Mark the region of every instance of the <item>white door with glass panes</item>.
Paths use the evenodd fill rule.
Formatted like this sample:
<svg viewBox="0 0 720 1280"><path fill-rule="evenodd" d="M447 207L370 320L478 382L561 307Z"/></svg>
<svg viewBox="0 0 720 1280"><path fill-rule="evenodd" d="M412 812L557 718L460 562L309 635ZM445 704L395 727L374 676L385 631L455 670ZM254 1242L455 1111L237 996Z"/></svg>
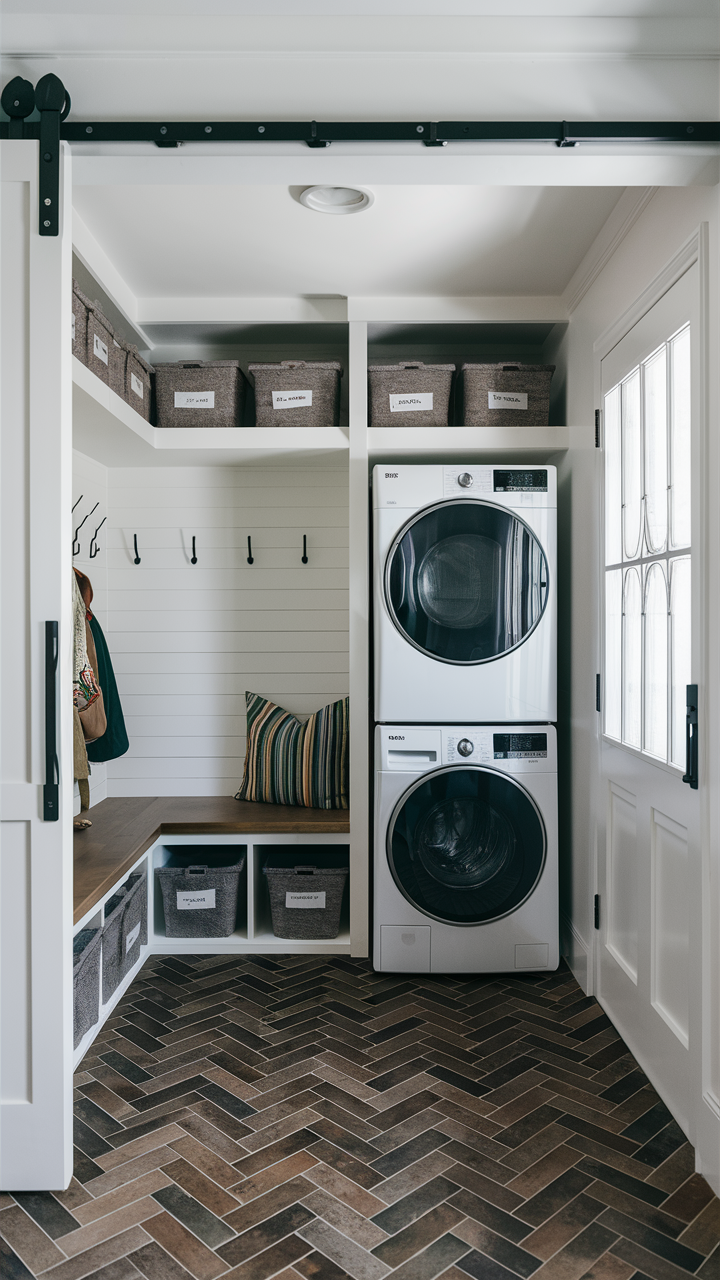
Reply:
<svg viewBox="0 0 720 1280"><path fill-rule="evenodd" d="M699 393L699 267L695 262L602 359L604 442L603 698L602 789L598 877L600 912L598 995L609 1016L687 1135L693 1139L693 1117L699 1068L701 903L700 792L685 780L688 762L686 688L700 681L699 543L701 539ZM680 1137L671 1129L649 1141L671 1147Z"/></svg>

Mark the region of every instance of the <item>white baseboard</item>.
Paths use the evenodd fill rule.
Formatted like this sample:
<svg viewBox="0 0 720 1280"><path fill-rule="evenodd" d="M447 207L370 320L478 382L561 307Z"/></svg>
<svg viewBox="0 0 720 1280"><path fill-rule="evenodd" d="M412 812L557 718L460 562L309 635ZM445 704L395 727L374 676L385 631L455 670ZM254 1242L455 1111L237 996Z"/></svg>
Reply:
<svg viewBox="0 0 720 1280"><path fill-rule="evenodd" d="M585 994L590 995L594 993L594 979L592 961L592 952L568 916L561 912L560 917L560 949L562 955Z"/></svg>

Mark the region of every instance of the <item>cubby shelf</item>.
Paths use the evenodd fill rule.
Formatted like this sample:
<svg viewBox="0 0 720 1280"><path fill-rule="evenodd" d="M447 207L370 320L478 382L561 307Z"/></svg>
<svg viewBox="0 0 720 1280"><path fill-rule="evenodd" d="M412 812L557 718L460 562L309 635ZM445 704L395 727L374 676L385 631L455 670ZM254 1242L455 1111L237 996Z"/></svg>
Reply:
<svg viewBox="0 0 720 1280"><path fill-rule="evenodd" d="M155 428L147 422L74 356L73 358L73 443L75 448L107 466L217 465L250 461L289 455L294 458L346 451L349 446L348 428L339 427L294 428Z"/></svg>

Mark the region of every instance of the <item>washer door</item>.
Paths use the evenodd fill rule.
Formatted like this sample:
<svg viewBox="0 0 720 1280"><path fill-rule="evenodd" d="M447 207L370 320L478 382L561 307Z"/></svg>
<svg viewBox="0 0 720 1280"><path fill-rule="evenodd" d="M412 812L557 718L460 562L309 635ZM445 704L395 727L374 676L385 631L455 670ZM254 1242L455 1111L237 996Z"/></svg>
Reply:
<svg viewBox="0 0 720 1280"><path fill-rule="evenodd" d="M546 858L546 835L541 815L527 791L510 777L491 769L464 765L443 768L425 776L406 792L394 810L387 834L387 853L391 872L400 891L419 911L440 921L458 925L477 925L508 915L525 901L537 884Z"/></svg>
<svg viewBox="0 0 720 1280"><path fill-rule="evenodd" d="M431 658L454 664L474 664L495 660L524 642L540 621L548 598L549 571L544 551L530 527L513 512L483 501L453 500L428 508L408 522L397 535L386 561L385 592L387 607L396 626L410 643Z"/></svg>

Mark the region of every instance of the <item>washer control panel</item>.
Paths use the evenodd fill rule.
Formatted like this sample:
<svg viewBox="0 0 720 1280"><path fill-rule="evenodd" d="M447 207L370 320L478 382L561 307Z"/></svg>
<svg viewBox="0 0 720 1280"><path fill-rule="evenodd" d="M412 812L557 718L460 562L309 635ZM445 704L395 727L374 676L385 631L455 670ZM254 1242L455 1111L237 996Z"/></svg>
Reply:
<svg viewBox="0 0 720 1280"><path fill-rule="evenodd" d="M554 772L557 767L555 727L551 725L530 724L510 725L465 725L456 726L380 725L376 727L376 766L383 772L424 774L445 766L487 767L509 773L536 772Z"/></svg>

